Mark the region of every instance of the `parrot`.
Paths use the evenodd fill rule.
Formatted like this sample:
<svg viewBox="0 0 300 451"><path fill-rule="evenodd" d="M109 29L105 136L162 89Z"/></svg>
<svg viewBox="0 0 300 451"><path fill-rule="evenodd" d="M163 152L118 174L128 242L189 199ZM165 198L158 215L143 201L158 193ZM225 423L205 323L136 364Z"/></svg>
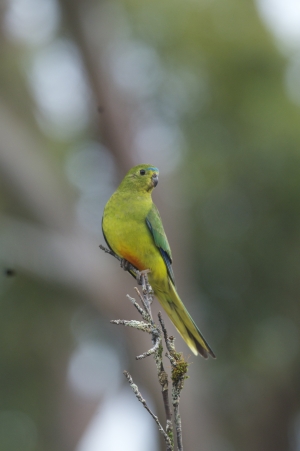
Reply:
<svg viewBox="0 0 300 451"><path fill-rule="evenodd" d="M188 312L177 293L172 265L172 258L171 251L159 212L152 200L152 192L158 183L159 169L149 164L143 164L134 167L128 172L117 189L108 201L104 209L102 220L102 229L104 238L110 250L121 259L128 262L140 271L149 270L148 280L156 297L183 339L195 355L199 353L206 359L209 355L215 359L215 355Z"/></svg>

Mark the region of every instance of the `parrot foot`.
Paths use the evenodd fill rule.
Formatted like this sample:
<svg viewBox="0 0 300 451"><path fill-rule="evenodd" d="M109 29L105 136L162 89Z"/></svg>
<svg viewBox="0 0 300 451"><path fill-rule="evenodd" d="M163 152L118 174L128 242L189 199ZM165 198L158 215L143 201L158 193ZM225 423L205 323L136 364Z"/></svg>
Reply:
<svg viewBox="0 0 300 451"><path fill-rule="evenodd" d="M123 267L124 271L128 271L130 270L132 265L131 265L129 261L123 258L120 259L120 265L122 269Z"/></svg>

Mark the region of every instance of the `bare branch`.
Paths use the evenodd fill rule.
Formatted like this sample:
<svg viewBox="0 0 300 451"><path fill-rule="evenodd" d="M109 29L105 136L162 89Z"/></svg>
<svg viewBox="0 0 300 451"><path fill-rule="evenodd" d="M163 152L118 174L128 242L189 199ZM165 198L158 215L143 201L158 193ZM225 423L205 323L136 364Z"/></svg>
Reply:
<svg viewBox="0 0 300 451"><path fill-rule="evenodd" d="M133 320L127 321L129 320L113 320L109 321L113 324L120 325L122 325L138 329L139 330L149 333L153 332L152 331L152 327L151 324L146 323L139 321Z"/></svg>
<svg viewBox="0 0 300 451"><path fill-rule="evenodd" d="M160 334L158 334L156 340L156 341L153 347L152 348L141 355L136 357L137 360L140 360L148 356L155 354L158 350L161 344L161 338ZM154 331L152 331L152 336L154 333Z"/></svg>
<svg viewBox="0 0 300 451"><path fill-rule="evenodd" d="M142 295L138 289L139 288L135 287L135 290L139 296L147 312L150 317L152 324L153 322L153 321L151 309L151 305L153 300L151 295ZM147 277L146 275L145 277Z"/></svg>
<svg viewBox="0 0 300 451"><path fill-rule="evenodd" d="M150 322L151 322L151 318L148 313L149 312L145 312L136 301L136 300L127 294L127 297L132 303L136 308L141 315L145 321Z"/></svg>
<svg viewBox="0 0 300 451"><path fill-rule="evenodd" d="M168 351L166 354L170 361L172 366L172 401L174 412L174 419L176 431L177 441L177 445L178 451L183 451L182 434L182 429L181 418L179 410L180 395L184 385L184 381L187 377L188 363L184 359L182 353L178 353L175 349L175 338L172 336L168 336L161 314L159 314L159 320L163 331L166 344Z"/></svg>
<svg viewBox="0 0 300 451"><path fill-rule="evenodd" d="M123 373L127 379L133 391L137 398L143 405L152 417L156 423L160 432L161 432L164 437L165 441L167 445L167 451L173 451L173 448L172 443L170 439L160 423L157 416L151 411L146 402L139 391L137 385L133 383L133 379L127 371L124 371Z"/></svg>

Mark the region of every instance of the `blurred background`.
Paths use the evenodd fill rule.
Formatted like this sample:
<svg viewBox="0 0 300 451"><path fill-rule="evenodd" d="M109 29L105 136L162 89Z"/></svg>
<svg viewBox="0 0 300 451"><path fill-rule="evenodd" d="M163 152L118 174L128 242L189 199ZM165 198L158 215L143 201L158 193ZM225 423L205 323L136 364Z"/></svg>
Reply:
<svg viewBox="0 0 300 451"><path fill-rule="evenodd" d="M153 197L161 212L174 256L174 270L180 295L217 355L216 361L194 357L179 337L176 342L191 364L181 403L185 451L300 451L300 3L296 0L171 0L1 0L0 9L0 451L50 451L145 451L165 449L151 418L134 397L121 372L126 368L163 422L161 396L152 359L136 363L135 356L149 348L149 336L111 325L109 320L138 318L124 295L133 294L134 280L120 269L118 262L97 248L104 242L100 228L104 205L128 169L135 164L150 163L160 168L160 181ZM168 323L169 333L175 329Z"/></svg>

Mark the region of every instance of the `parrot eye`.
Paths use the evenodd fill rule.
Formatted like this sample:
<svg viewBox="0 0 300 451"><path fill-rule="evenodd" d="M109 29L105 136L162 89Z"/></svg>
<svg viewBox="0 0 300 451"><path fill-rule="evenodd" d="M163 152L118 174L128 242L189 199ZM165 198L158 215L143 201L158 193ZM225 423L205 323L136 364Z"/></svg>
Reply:
<svg viewBox="0 0 300 451"><path fill-rule="evenodd" d="M140 170L140 175L145 175L146 171L143 169Z"/></svg>

